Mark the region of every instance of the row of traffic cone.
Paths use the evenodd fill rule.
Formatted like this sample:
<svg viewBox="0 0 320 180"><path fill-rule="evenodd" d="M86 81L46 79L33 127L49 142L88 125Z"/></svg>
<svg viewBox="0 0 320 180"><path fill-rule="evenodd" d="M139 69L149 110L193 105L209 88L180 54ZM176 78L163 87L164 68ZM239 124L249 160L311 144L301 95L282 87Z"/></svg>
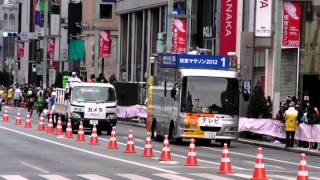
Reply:
<svg viewBox="0 0 320 180"><path fill-rule="evenodd" d="M262 148L258 148L255 166L252 178L252 180L267 180L269 179L266 174L266 170L264 165L264 161L263 157ZM233 172L231 162L229 157L228 148L227 144L224 144L221 161L219 174L232 174ZM199 166L197 159L195 144L195 140L191 139L185 166ZM298 171L297 180L309 180L308 176L307 165L306 161L305 154L301 154L300 163L298 167ZM164 138L162 152L160 157L160 161L171 161L172 159L170 151L169 144L168 136L166 134ZM151 141L151 136L149 132L148 132L146 137L144 150L143 155L145 157L154 157ZM136 153L135 148L133 136L133 131L129 129L128 139L127 144L125 148L125 153ZM114 126L109 140L108 149L119 149L118 144L116 138L116 130ZM98 139L96 126L94 123L91 136L89 144L96 145L100 144ZM79 141L85 141L82 120L80 123L76 140ZM65 136L67 138L73 138L72 128L70 119L69 118L67 125ZM61 136L63 135L62 125L60 116L57 123L56 135ZM50 114L47 131L47 133L52 134L54 133L52 118L52 114ZM44 117L42 115L39 120L39 125L37 129L39 131L45 131L44 121ZM28 112L25 123L25 128L32 128L30 115ZM2 121L6 123L9 122L8 112L5 109L3 116ZM16 118L16 125L21 125L21 115L18 111Z"/></svg>

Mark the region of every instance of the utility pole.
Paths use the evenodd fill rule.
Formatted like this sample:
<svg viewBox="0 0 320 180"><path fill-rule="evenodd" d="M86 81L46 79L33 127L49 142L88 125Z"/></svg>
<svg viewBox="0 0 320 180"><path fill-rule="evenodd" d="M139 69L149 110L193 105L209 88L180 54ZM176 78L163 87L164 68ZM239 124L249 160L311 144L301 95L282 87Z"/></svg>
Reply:
<svg viewBox="0 0 320 180"><path fill-rule="evenodd" d="M172 28L173 12L173 0L168 0L168 13L167 18L168 16L167 27L167 41L166 39L167 47L167 51L172 51Z"/></svg>
<svg viewBox="0 0 320 180"><path fill-rule="evenodd" d="M99 33L100 35L99 31L100 21L99 23L100 19L100 0L96 0L96 9L95 26L95 39L94 48L95 46L94 53L94 68L95 76L98 77L99 71L98 65L99 57Z"/></svg>
<svg viewBox="0 0 320 180"><path fill-rule="evenodd" d="M44 33L43 44L44 48L43 59L43 67L42 71L43 75L43 88L45 89L47 86L47 57L48 51L47 47L48 43L48 10L49 0L45 0L44 11Z"/></svg>
<svg viewBox="0 0 320 180"><path fill-rule="evenodd" d="M282 9L283 3L282 5L283 0L275 0L275 21L274 19L275 24L274 47L274 54L273 73L273 115L274 115L278 112L280 105L280 96L281 76L281 41L280 37L282 13Z"/></svg>

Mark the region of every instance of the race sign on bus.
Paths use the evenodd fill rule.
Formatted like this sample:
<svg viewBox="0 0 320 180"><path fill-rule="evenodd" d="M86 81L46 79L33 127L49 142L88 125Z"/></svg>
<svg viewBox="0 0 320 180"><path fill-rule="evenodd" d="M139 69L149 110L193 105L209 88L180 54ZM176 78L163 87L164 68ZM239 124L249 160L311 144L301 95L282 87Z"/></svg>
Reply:
<svg viewBox="0 0 320 180"><path fill-rule="evenodd" d="M199 55L194 55L184 54L180 54L176 56L177 62L176 61L178 69L179 68L198 69L208 69L225 70L229 70L230 62L230 58L227 56L219 56Z"/></svg>

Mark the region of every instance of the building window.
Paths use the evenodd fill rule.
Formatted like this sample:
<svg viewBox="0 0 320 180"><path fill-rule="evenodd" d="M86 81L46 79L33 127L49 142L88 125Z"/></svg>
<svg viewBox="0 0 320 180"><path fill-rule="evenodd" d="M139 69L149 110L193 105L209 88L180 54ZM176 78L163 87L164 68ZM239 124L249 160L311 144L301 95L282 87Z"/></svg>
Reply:
<svg viewBox="0 0 320 180"><path fill-rule="evenodd" d="M262 50L258 49L256 51L255 49L254 62L254 67L260 68L265 67L265 50L261 49Z"/></svg>
<svg viewBox="0 0 320 180"><path fill-rule="evenodd" d="M100 4L100 18L103 19L112 19L112 4Z"/></svg>

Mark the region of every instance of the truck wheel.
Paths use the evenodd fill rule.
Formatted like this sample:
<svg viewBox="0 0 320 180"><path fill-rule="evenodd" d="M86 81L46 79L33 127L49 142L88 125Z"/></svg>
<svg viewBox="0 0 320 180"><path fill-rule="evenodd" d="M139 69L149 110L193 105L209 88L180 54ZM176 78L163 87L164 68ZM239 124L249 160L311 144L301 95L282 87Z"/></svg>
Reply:
<svg viewBox="0 0 320 180"><path fill-rule="evenodd" d="M182 138L179 138L175 137L174 132L174 126L172 122L169 129L169 139L173 141L175 145L176 143L178 145L182 144L183 141Z"/></svg>
<svg viewBox="0 0 320 180"><path fill-rule="evenodd" d="M107 128L106 132L107 130L107 135L111 135L112 130L112 126L107 127Z"/></svg>
<svg viewBox="0 0 320 180"><path fill-rule="evenodd" d="M153 122L152 125L151 134L151 138L157 141L159 140L159 136L157 132L157 126L156 122Z"/></svg>

